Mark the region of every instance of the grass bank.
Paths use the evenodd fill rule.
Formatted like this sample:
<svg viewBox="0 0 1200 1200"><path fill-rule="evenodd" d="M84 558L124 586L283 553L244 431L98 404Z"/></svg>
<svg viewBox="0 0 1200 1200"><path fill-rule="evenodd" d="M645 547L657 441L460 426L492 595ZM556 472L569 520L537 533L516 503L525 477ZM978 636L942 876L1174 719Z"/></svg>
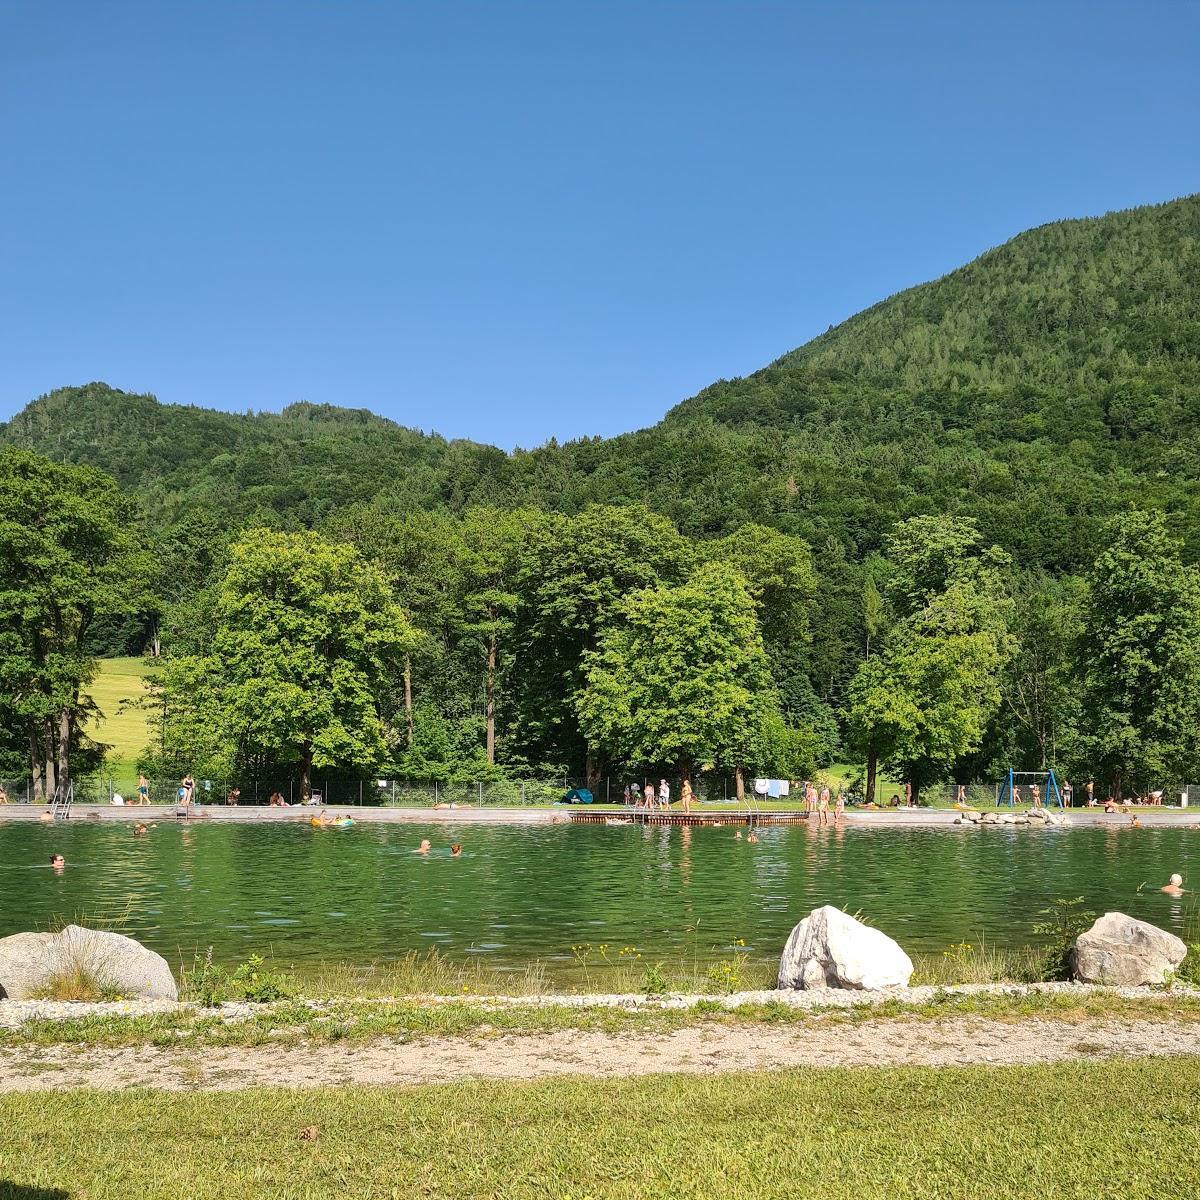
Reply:
<svg viewBox="0 0 1200 1200"><path fill-rule="evenodd" d="M696 1025L826 1025L831 1028L893 1018L938 1022L962 1016L1010 1024L1037 1018L1080 1023L1102 1020L1160 1020L1178 1023L1200 1023L1200 993L1158 991L1130 997L1113 992L1045 991L965 994L936 990L925 1000L866 1001L848 1006L800 1007L774 1000L727 1007L718 1000L703 1000L681 1008L592 1006L557 1004L496 1004L480 999L445 1001L286 1001L236 1010L181 1009L138 1016L104 1012L59 1018L32 1018L10 1028L0 1028L0 1050L63 1045L102 1047L154 1046L172 1048L241 1047L294 1044L363 1043L381 1039L409 1040L432 1037L487 1038L564 1032L661 1033Z"/></svg>
<svg viewBox="0 0 1200 1200"><path fill-rule="evenodd" d="M568 1080L387 1089L360 1087L299 1092L267 1089L220 1095L68 1092L0 1099L5 1138L0 1164L0 1200L34 1197L164 1200L285 1200L430 1196L632 1200L653 1197L714 1200L779 1197L849 1200L1072 1198L1131 1200L1194 1195L1200 1185L1200 1065L1190 1058L1006 1068L913 1068L756 1073L710 1077L662 1076L620 1081Z"/></svg>

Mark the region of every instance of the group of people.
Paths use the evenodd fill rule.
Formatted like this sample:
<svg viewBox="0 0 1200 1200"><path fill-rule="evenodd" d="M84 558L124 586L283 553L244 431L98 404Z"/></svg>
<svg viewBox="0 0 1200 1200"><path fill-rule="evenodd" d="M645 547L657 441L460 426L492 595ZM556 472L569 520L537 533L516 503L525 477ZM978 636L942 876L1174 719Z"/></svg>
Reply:
<svg viewBox="0 0 1200 1200"><path fill-rule="evenodd" d="M625 805L648 810L660 809L665 810L669 809L672 803L670 785L666 779L660 779L657 789L650 781L643 786L636 783L626 785L623 795ZM690 781L684 779L681 795L684 811L689 811L693 797Z"/></svg>
<svg viewBox="0 0 1200 1200"><path fill-rule="evenodd" d="M840 820L844 815L846 803L846 795L844 790L839 790L835 800L827 783L818 788L814 781L804 781L803 786L804 807L806 819L816 816L818 825L829 824L831 803L835 820Z"/></svg>

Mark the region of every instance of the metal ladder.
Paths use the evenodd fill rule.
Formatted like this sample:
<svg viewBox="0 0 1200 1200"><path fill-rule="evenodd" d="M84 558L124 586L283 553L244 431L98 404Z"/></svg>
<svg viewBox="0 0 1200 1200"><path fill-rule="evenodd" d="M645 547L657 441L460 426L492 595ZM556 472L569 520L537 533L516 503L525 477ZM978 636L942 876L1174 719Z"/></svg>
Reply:
<svg viewBox="0 0 1200 1200"><path fill-rule="evenodd" d="M52 805L52 815L55 821L69 819L73 798L74 785L73 781L67 785L65 795L61 787L56 787Z"/></svg>

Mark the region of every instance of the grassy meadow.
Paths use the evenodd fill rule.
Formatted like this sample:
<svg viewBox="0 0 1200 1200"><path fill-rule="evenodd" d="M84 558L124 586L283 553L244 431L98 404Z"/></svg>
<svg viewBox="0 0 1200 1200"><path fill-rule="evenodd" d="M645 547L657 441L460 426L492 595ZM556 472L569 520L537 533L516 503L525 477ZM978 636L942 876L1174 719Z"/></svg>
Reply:
<svg viewBox="0 0 1200 1200"><path fill-rule="evenodd" d="M0 1119L6 1132L0 1154L0 1198L69 1196L78 1200L176 1200L310 1200L430 1196L616 1200L725 1200L779 1197L831 1200L998 1200L1145 1200L1195 1195L1200 1186L1200 1063L1193 1059L1139 1059L1017 1067L842 1069L606 1080L581 1078L392 1088L261 1089L227 1093L57 1091L0 1097Z"/></svg>
<svg viewBox="0 0 1200 1200"><path fill-rule="evenodd" d="M105 758L104 774L118 787L132 788L136 784L137 760L150 740L149 712L144 701L148 698L147 679L157 668L140 657L99 659L97 675L88 690L98 710L96 722L87 730L93 739L111 747Z"/></svg>

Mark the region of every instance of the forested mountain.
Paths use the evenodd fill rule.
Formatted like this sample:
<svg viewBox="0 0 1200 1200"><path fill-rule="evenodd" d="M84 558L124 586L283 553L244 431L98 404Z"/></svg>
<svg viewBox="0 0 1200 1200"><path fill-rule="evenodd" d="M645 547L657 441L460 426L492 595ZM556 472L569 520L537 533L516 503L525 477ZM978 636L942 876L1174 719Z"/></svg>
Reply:
<svg viewBox="0 0 1200 1200"><path fill-rule="evenodd" d="M36 400L0 430L0 441L109 473L141 502L161 571L155 586L168 607L207 585L228 541L248 525L321 530L370 550L371 532L421 512L459 514L478 508L543 510L575 516L591 505L647 505L700 543L754 523L802 538L812 547L817 596L808 621L813 641L801 659L817 698L840 712L863 648L863 586L897 522L930 513L975 520L981 543L1011 555L1010 588L1020 593L1022 575L1043 589L1071 585L1093 562L1102 521L1128 508L1161 509L1187 563L1200 554L1200 195L1165 204L1033 229L945 277L886 299L750 376L716 383L673 409L658 425L611 439L586 439L507 454L493 447L424 435L362 410L298 403L277 414L236 414L164 404L97 384L58 390ZM137 638L141 629L99 623L97 637Z"/></svg>
<svg viewBox="0 0 1200 1200"><path fill-rule="evenodd" d="M986 533L1028 563L1059 569L1078 567L1096 518L1128 503L1161 505L1176 515L1193 555L1200 554L1198 523L1183 519L1194 505L1200 452L1200 196L1163 205L1041 227L1022 235L950 275L887 299L751 376L715 384L677 407L656 427L608 440L588 439L507 455L493 447L421 435L366 412L299 403L278 414L239 415L167 405L95 384L53 392L32 403L0 431L0 439L62 460L100 466L144 499L154 523L199 505L235 523L258 514L286 524L314 525L345 505L381 496L398 509L528 504L576 512L588 503L647 502L692 535L721 533L753 519L820 542L834 536L853 558L873 551L896 518L935 510L975 515Z"/></svg>

